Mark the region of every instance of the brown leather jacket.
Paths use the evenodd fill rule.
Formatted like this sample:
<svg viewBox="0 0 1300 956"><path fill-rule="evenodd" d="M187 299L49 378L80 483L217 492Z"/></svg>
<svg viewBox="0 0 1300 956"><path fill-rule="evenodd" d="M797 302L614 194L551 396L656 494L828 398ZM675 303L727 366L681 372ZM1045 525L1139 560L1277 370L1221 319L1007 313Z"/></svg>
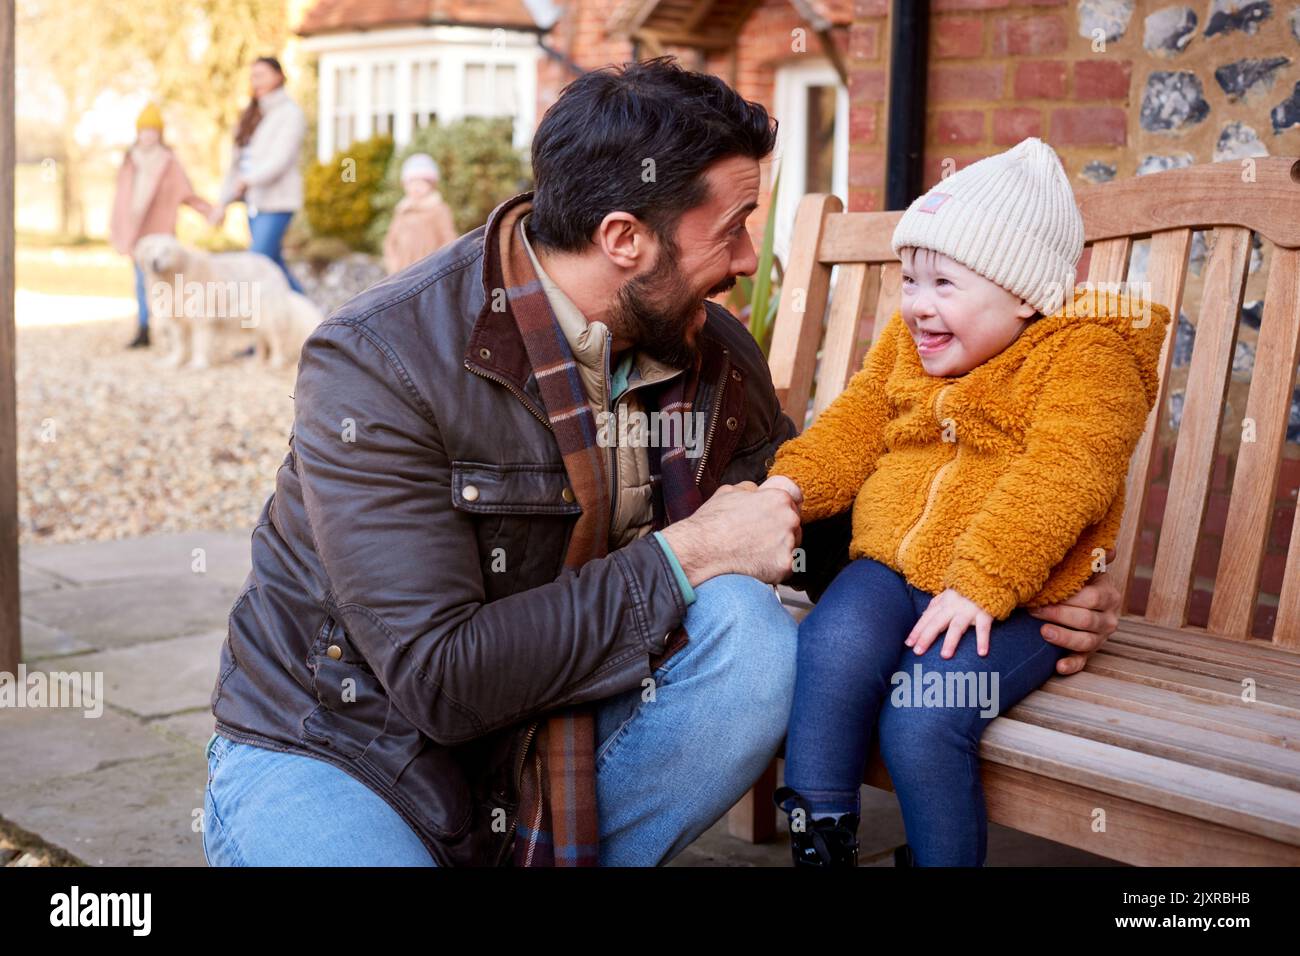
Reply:
<svg viewBox="0 0 1300 956"><path fill-rule="evenodd" d="M511 314L492 310L489 290L500 286L500 271L480 227L417 265L360 293L315 330L302 349L295 392L295 420L287 454L252 536L252 569L231 611L212 702L217 731L228 738L325 759L379 792L420 836L439 865L494 865L507 860L525 726L542 711L619 694L652 675L649 660L685 617L682 595L660 543L648 534L573 573L561 567L579 505L565 499L566 475L554 437L540 419L543 402ZM743 324L711 302L700 340L706 369L695 402L715 430L698 479L706 498L720 485L763 479L778 446L797 431L778 403L763 355ZM832 522L821 551L804 532L816 574L789 579L815 596L846 557L848 523ZM497 207L494 218L528 192Z"/></svg>

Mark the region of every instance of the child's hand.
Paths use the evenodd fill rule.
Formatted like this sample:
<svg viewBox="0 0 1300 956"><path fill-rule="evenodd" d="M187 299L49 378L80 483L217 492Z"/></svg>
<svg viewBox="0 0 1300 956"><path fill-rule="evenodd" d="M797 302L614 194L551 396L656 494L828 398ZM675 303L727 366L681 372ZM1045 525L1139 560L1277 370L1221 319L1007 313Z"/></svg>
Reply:
<svg viewBox="0 0 1300 956"><path fill-rule="evenodd" d="M803 495L801 490L796 483L787 477L782 475L773 475L766 478L759 488L774 487L778 487L787 492L797 505L801 505L803 499Z"/></svg>
<svg viewBox="0 0 1300 956"><path fill-rule="evenodd" d="M933 598L910 632L905 644L914 648L916 654L923 654L942 631L947 631L941 651L941 658L948 659L952 657L961 638L972 623L976 629L977 651L980 656L988 656L992 616L987 612L952 588L948 588Z"/></svg>

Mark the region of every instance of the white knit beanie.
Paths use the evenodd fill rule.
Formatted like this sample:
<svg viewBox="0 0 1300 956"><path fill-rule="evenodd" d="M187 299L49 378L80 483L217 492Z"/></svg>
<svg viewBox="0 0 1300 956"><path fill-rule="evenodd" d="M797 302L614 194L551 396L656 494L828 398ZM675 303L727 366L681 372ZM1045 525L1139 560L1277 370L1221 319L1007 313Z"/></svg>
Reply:
<svg viewBox="0 0 1300 956"><path fill-rule="evenodd" d="M1075 285L1075 271L1084 246L1084 224L1065 172L1055 151L1039 139L1030 137L1005 152L982 159L950 175L912 203L901 218L891 239L895 255L904 247L927 248L943 254L1025 300L1046 316L1060 309Z"/></svg>
<svg viewBox="0 0 1300 956"><path fill-rule="evenodd" d="M399 179L403 182L412 178L425 178L436 184L439 179L439 171L436 163L432 157L426 153L414 153L406 158L401 167Z"/></svg>

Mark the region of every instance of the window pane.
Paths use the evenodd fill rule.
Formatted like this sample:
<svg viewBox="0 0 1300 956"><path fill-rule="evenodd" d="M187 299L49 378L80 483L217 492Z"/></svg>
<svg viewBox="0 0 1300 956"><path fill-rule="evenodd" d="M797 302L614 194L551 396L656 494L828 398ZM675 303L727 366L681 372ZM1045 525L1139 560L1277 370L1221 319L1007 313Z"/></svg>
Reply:
<svg viewBox="0 0 1300 956"><path fill-rule="evenodd" d="M381 110L390 109L395 102L395 66L391 64L379 64L374 67L373 84L373 96L376 106Z"/></svg>
<svg viewBox="0 0 1300 956"><path fill-rule="evenodd" d="M488 111L490 106L488 86L488 72L485 64L467 64L465 70L465 79L464 86L466 111L471 114L482 115Z"/></svg>
<svg viewBox="0 0 1300 956"><path fill-rule="evenodd" d="M837 92L835 86L814 86L807 89L807 153L805 193L829 193L833 191L833 170L836 98Z"/></svg>
<svg viewBox="0 0 1300 956"><path fill-rule="evenodd" d="M425 61L412 64L412 79L411 83L412 101L416 113L424 113L437 109L437 74L438 64L434 61Z"/></svg>
<svg viewBox="0 0 1300 956"><path fill-rule="evenodd" d="M514 116L516 110L515 66L511 65L497 65L495 69L495 113Z"/></svg>

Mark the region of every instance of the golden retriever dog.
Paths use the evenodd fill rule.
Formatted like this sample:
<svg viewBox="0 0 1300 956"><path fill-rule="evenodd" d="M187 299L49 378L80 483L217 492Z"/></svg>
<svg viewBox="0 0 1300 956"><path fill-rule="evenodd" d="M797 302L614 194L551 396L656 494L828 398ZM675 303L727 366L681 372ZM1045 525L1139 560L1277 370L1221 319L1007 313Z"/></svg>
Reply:
<svg viewBox="0 0 1300 956"><path fill-rule="evenodd" d="M323 317L308 298L292 291L281 269L267 257L255 252L210 253L184 246L176 237L162 233L143 236L134 247L134 258L144 273L151 316L170 346L162 364L175 368L187 363L190 369L208 368L219 355L253 344L258 357L273 368L282 368L299 356L303 342Z"/></svg>

